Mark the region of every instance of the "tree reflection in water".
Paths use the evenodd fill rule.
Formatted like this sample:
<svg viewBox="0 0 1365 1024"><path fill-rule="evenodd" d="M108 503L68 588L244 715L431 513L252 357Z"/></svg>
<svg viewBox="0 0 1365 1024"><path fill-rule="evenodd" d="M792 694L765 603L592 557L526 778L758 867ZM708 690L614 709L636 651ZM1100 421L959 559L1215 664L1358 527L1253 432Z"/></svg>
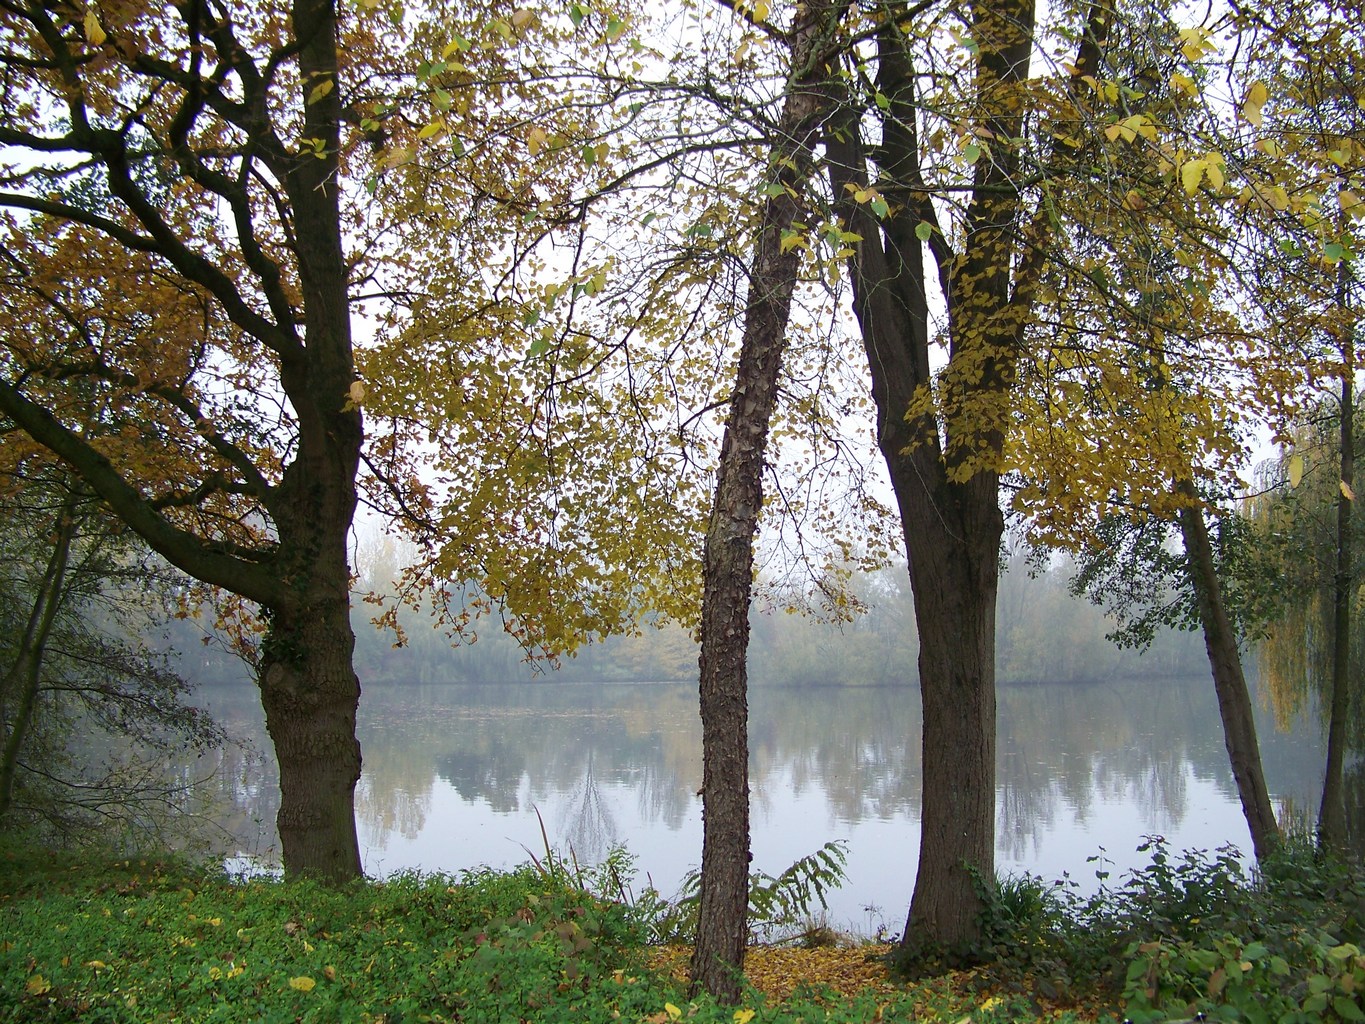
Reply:
<svg viewBox="0 0 1365 1024"><path fill-rule="evenodd" d="M700 740L694 688L687 685L545 685L371 687L362 700L360 736L366 758L356 806L370 871L455 870L480 863L513 864L542 846L538 810L553 844L587 864L601 859L614 844L624 842L665 893L700 856ZM1164 832L1175 846L1248 845L1221 738L1211 684L1202 679L1001 686L999 694L998 841L1002 869L1090 878L1084 858L1104 848L1118 870L1144 862L1134 851L1145 833ZM912 883L920 799L920 718L913 686L756 688L751 694L755 866L774 873L831 838L849 839L851 887L844 916L855 919L863 902L897 905ZM225 766L222 798L234 808L222 817L245 851L269 848L274 766L240 759ZM1276 734L1268 714L1261 723L1266 770L1277 798L1310 803L1320 782L1318 730L1311 725L1293 735ZM210 692L209 703L241 727L250 722L253 691ZM1355 812L1363 812L1358 765Z"/></svg>

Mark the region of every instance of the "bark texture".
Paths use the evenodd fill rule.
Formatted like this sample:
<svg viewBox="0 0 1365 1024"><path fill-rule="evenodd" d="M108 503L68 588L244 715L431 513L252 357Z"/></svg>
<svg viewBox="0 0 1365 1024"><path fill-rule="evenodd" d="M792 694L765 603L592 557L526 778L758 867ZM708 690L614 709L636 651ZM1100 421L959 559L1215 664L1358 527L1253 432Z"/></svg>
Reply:
<svg viewBox="0 0 1365 1024"><path fill-rule="evenodd" d="M766 201L753 256L741 349L723 442L711 519L705 541L699 691L703 736L703 844L698 928L690 970L693 990L703 989L727 1004L738 1001L746 945L750 848L747 723L747 656L754 542L761 506L765 450L774 409L792 299L799 269L798 251L782 245L782 235L800 219L812 153L830 97L818 51L836 25L843 4L816 2L799 11L792 32L792 61L786 96L769 162L784 191Z"/></svg>
<svg viewBox="0 0 1365 1024"><path fill-rule="evenodd" d="M1263 772L1249 691L1246 683L1236 634L1227 615L1202 505L1192 482L1184 479L1175 488L1188 502L1179 510L1179 521L1214 682L1225 740L1235 782L1257 859L1262 860L1279 845L1280 835Z"/></svg>

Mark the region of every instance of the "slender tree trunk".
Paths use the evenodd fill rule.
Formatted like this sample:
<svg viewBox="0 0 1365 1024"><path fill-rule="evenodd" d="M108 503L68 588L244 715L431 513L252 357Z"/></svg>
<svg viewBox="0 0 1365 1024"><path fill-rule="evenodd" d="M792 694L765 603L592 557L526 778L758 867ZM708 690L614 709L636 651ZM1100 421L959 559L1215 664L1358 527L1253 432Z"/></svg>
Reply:
<svg viewBox="0 0 1365 1024"><path fill-rule="evenodd" d="M12 806L19 757L31 725L40 687L46 645L61 604L71 544L76 533L75 500L68 494L59 512L52 551L37 591L25 631L21 637L15 659L0 685L0 693L19 693L13 721L0 723L7 727L0 756L0 821L4 820Z"/></svg>
<svg viewBox="0 0 1365 1024"><path fill-rule="evenodd" d="M1336 560L1333 591L1333 646L1332 679L1324 782L1318 820L1318 841L1321 849L1341 854L1347 847L1347 829L1344 784L1344 760L1347 741L1346 729L1350 702L1350 668L1353 584L1352 498L1348 495L1354 484L1354 349L1351 327L1340 332L1344 369L1340 386L1339 412L1340 478L1343 485L1337 497ZM1346 264L1343 260L1339 270L1338 305L1345 306Z"/></svg>
<svg viewBox="0 0 1365 1024"><path fill-rule="evenodd" d="M698 928L691 966L692 989L704 989L726 1004L738 1001L746 945L750 848L747 724L747 655L754 541L761 507L765 449L776 399L790 308L799 269L798 250L783 245L782 235L798 221L815 143L829 95L817 88L825 72L815 66L818 46L835 25L843 4L813 3L797 13L792 35L792 62L787 95L769 163L783 191L765 202L752 264L741 349L722 448L710 525L705 539L699 694L703 734L703 844Z"/></svg>
<svg viewBox="0 0 1365 1024"><path fill-rule="evenodd" d="M1237 639L1227 615L1202 505L1192 481L1182 480L1177 482L1176 491L1188 500L1179 511L1179 521L1215 687L1231 767L1257 859L1262 860L1279 845L1280 835L1263 773L1250 696L1244 676Z"/></svg>

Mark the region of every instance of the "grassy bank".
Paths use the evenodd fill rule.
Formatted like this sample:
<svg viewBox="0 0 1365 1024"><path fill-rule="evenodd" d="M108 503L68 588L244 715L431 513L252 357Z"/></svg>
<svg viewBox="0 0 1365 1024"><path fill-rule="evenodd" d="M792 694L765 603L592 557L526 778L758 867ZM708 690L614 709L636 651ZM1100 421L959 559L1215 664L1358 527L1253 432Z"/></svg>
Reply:
<svg viewBox="0 0 1365 1024"><path fill-rule="evenodd" d="M875 948L758 951L749 959L749 985L739 1008L688 1000L677 970L686 953L657 947L659 908L601 898L565 874L531 866L511 872L400 878L336 889L266 880L235 881L178 863L147 858L91 864L0 852L0 1021L157 1021L556 1022L624 1021L666 1024L676 1019L737 1024L892 1021L1076 1021L1103 1018L1112 1010L1149 1020L1201 1008L1224 1020L1311 1021L1360 1020L1359 995L1365 988L1365 958L1344 936L1361 921L1362 887L1350 872L1294 869L1291 882L1251 885L1228 859L1171 858L1158 846L1151 869L1091 900L1069 897L1066 889L1026 879L994 887L987 943L973 953L987 962L969 971L928 970L916 981L891 979Z"/></svg>

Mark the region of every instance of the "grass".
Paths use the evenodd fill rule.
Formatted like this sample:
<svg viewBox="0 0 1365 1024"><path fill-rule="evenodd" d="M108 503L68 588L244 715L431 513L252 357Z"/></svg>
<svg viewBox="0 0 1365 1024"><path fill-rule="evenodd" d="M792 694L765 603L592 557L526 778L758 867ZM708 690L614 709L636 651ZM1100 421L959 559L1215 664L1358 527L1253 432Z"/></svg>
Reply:
<svg viewBox="0 0 1365 1024"><path fill-rule="evenodd" d="M510 872L472 871L456 877L411 875L328 890L305 882L235 881L174 860L147 858L81 863L0 848L0 1021L260 1022L587 1022L801 1024L885 1021L1088 1021L1121 1014L1150 1022L1204 1011L1218 1021L1354 1022L1365 981L1365 960L1352 938L1365 903L1365 887L1354 872L1321 864L1300 849L1252 880L1229 857L1171 856L1158 842L1151 867L1089 898L1029 877L993 884L983 943L971 969L939 969L912 983L890 977L880 947L753 950L743 1000L737 1008L685 998L685 950L651 945L659 904L604 899L599 880L539 862Z"/></svg>

